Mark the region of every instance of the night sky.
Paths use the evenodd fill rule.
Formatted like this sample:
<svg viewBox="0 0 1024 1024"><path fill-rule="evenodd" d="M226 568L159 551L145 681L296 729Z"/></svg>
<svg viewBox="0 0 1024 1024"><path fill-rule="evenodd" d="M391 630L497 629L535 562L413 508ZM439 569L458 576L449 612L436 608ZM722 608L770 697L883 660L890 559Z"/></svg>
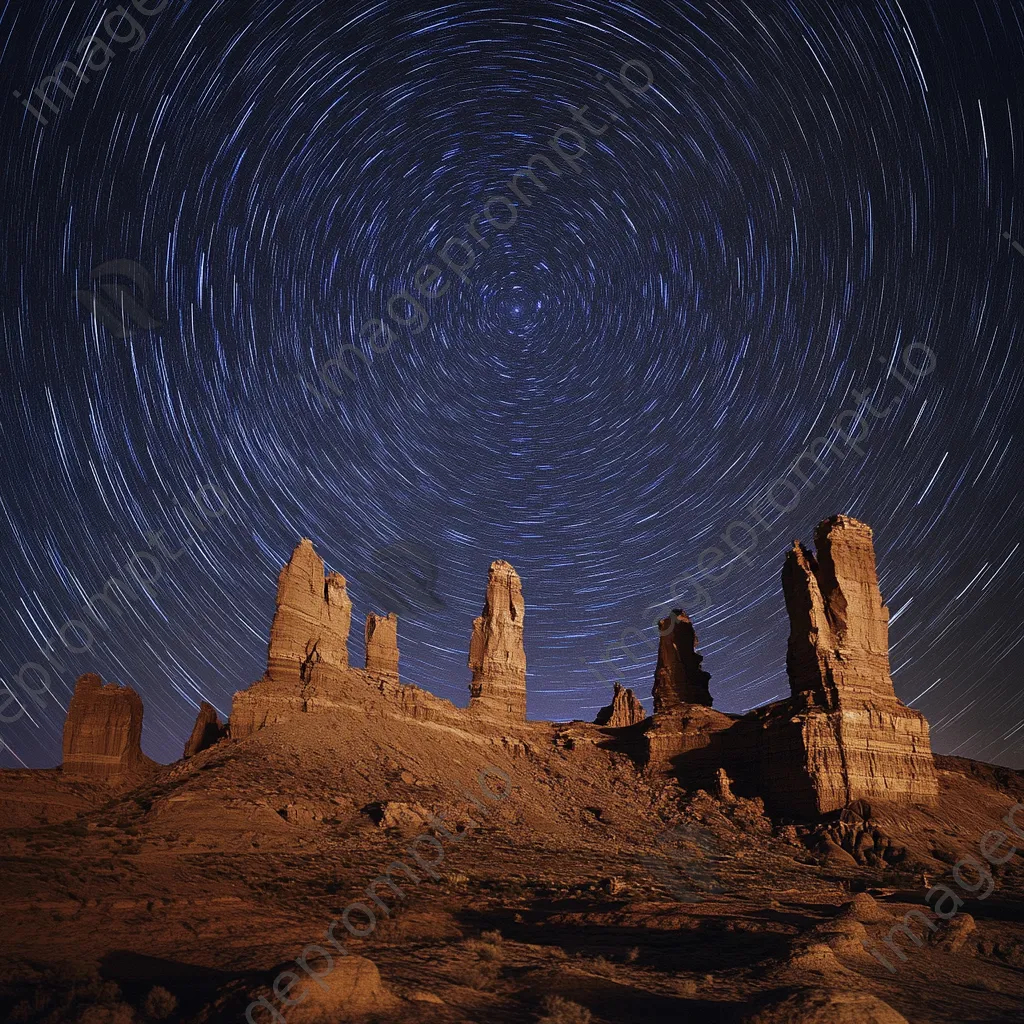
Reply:
<svg viewBox="0 0 1024 1024"><path fill-rule="evenodd" d="M827 515L844 511L874 527L897 693L930 718L934 749L1024 768L1021 509L1024 276L1024 6L1019 2L741 2L350 3L291 0L141 0L131 23L103 4L44 0L0 7L3 137L2 467L0 673L17 699L4 702L2 766L59 764L61 727L76 675L89 670L134 686L145 700L144 750L163 762L177 758L203 697L227 714L232 695L262 673L278 570L302 535L347 579L354 604L351 663L362 665L362 618L401 594L402 677L463 705L468 698L467 645L492 558L508 558L524 579L530 717L592 719L619 677L650 704L658 611L675 597L693 615L718 709L739 712L784 694L787 624L779 576L785 549ZM760 496L837 417L863 405L859 442L769 505ZM137 566L133 599L91 620L82 606L127 564ZM741 554L696 592L697 555L730 531ZM33 115L21 102L66 59L59 81L76 86ZM520 177L521 202L507 184L535 153L539 184ZM42 678L32 661L47 668L53 693L30 697Z"/></svg>

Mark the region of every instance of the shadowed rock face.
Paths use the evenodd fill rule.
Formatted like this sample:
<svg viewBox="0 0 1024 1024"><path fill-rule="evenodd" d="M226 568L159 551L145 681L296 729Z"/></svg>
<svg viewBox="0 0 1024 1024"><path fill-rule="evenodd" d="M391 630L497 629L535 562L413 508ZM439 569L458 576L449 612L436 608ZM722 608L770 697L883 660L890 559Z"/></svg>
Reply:
<svg viewBox="0 0 1024 1024"><path fill-rule="evenodd" d="M474 619L468 664L472 672L470 709L472 714L504 721L526 721L526 662L523 638L523 626L525 609L520 578L509 562L498 560L491 564L485 601L482 615Z"/></svg>
<svg viewBox="0 0 1024 1024"><path fill-rule="evenodd" d="M140 745L144 707L139 696L132 688L114 683L104 685L99 675L87 674L78 678L63 730L63 773L68 776L116 781L155 767L155 763L142 754Z"/></svg>
<svg viewBox="0 0 1024 1024"><path fill-rule="evenodd" d="M820 523L814 533L817 557L797 541L787 556L781 578L791 626L787 652L787 668L793 695L806 694L813 703L833 710L846 700L895 700L888 659L888 611L879 592L871 529L865 524L840 514Z"/></svg>
<svg viewBox="0 0 1024 1024"><path fill-rule="evenodd" d="M674 609L672 615L659 621L660 642L653 689L654 711L656 715L680 708L683 704L699 704L710 707L713 701L709 691L710 675L701 668L703 657L696 652L697 638L691 620L681 609Z"/></svg>
<svg viewBox="0 0 1024 1024"><path fill-rule="evenodd" d="M213 746L221 739L227 735L227 726L221 723L216 709L207 702L203 701L201 705L191 734L184 748L184 758L189 758Z"/></svg>
<svg viewBox="0 0 1024 1024"><path fill-rule="evenodd" d="M367 671L375 674L392 676L397 680L399 676L399 652L397 640L398 617L393 612L385 616L370 612L367 616L365 628L365 665Z"/></svg>
<svg viewBox="0 0 1024 1024"><path fill-rule="evenodd" d="M346 581L342 575L332 572L325 577L323 561L316 553L310 540L303 538L279 574L276 610L272 626L268 654L267 676L278 682L307 681L317 663L341 669L348 668L347 642L350 628L352 606L346 590Z"/></svg>
<svg viewBox="0 0 1024 1024"><path fill-rule="evenodd" d="M623 688L620 683L616 682L613 687L613 698L611 703L600 710L595 719L595 724L606 727L615 728L630 726L643 721L646 717L646 711L632 689Z"/></svg>

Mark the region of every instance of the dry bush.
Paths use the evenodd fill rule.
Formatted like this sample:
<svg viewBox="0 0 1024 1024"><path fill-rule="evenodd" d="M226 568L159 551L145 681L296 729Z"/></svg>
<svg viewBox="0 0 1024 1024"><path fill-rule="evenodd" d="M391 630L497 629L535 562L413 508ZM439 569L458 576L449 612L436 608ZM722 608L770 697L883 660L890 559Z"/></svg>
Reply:
<svg viewBox="0 0 1024 1024"><path fill-rule="evenodd" d="M464 967L457 972L455 980L459 983L480 991L487 991L494 987L498 979L500 968L496 963L488 962L478 962Z"/></svg>
<svg viewBox="0 0 1024 1024"><path fill-rule="evenodd" d="M177 1007L178 1002L176 997L162 986L155 986L148 994L143 1004L143 1012L149 1018L159 1021L165 1020L173 1014Z"/></svg>
<svg viewBox="0 0 1024 1024"><path fill-rule="evenodd" d="M538 1024L591 1024L592 1014L590 1010L561 996L546 996L542 1003L544 1013L539 1019Z"/></svg>
<svg viewBox="0 0 1024 1024"><path fill-rule="evenodd" d="M466 950L476 954L481 960L494 961L500 961L503 955L503 951L499 945L493 942L474 939L468 939L463 942L463 946Z"/></svg>

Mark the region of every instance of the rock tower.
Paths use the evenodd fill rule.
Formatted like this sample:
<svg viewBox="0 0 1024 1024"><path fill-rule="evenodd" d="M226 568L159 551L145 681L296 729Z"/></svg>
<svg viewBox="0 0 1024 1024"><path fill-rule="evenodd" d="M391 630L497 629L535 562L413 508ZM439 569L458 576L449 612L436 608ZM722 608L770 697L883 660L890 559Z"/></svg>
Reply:
<svg viewBox="0 0 1024 1024"><path fill-rule="evenodd" d="M498 559L490 565L485 602L482 615L474 619L468 661L472 674L470 685L470 710L473 715L507 722L523 722L526 718L526 664L523 626L525 609L520 578L510 563Z"/></svg>
<svg viewBox="0 0 1024 1024"><path fill-rule="evenodd" d="M132 777L156 767L155 763L142 753L140 745L143 716L143 705L140 696L130 687L112 683L104 685L100 676L86 673L78 679L65 722L63 733L63 773L67 776L98 779L113 782Z"/></svg>
<svg viewBox="0 0 1024 1024"><path fill-rule="evenodd" d="M659 621L660 641L653 690L654 708L655 714L662 714L678 708L685 704L698 704L710 707L713 701L709 691L710 674L702 669L703 657L696 652L697 638L692 622L682 610L674 609L672 615Z"/></svg>
<svg viewBox="0 0 1024 1024"><path fill-rule="evenodd" d="M322 664L341 669L348 668L347 643L351 621L352 605L347 593L345 577L335 572L325 574L323 561L316 553L309 539L303 538L294 550L290 559L279 574L275 613L271 629L268 657L267 677L277 682L307 681L315 665Z"/></svg>

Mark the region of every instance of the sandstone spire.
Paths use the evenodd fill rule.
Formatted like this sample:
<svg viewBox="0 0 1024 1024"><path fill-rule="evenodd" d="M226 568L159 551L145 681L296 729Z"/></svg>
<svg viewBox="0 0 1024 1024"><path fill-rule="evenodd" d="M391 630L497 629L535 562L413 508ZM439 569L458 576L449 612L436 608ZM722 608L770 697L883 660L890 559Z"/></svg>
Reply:
<svg viewBox="0 0 1024 1024"><path fill-rule="evenodd" d="M184 749L183 757L187 759L213 746L227 734L227 726L221 723L216 709L207 702L202 701L193 729Z"/></svg>
<svg viewBox="0 0 1024 1024"><path fill-rule="evenodd" d="M600 710L595 719L596 725L614 728L624 727L636 724L646 719L646 711L632 689L623 688L620 683L615 682L613 688L613 698L611 703Z"/></svg>
<svg viewBox="0 0 1024 1024"><path fill-rule="evenodd" d="M324 563L316 553L309 539L303 538L279 574L276 611L271 629L267 674L271 679L281 682L307 681L314 664L321 663L343 669L348 667L347 641L351 622L351 602L347 594L345 577L335 572L324 574Z"/></svg>
<svg viewBox="0 0 1024 1024"><path fill-rule="evenodd" d="M834 709L843 701L895 700L895 694L889 671L888 644L888 612L879 592L871 529L866 524L841 514L822 521L815 530L816 557L797 541L787 556L782 574L782 584L791 627L787 651L787 669L793 695L803 694L822 707Z"/></svg>
<svg viewBox="0 0 1024 1024"><path fill-rule="evenodd" d="M140 745L143 716L143 705L140 697L132 688L114 683L104 685L100 676L86 673L78 678L63 730L63 773L68 776L95 778L113 781L153 768L157 765L142 753Z"/></svg>
<svg viewBox="0 0 1024 1024"><path fill-rule="evenodd" d="M655 715L681 707L685 704L698 704L710 707L713 702L709 689L710 675L700 667L704 658L696 652L697 638L691 620L681 609L674 609L672 615L659 621L660 641L653 690Z"/></svg>
<svg viewBox="0 0 1024 1024"><path fill-rule="evenodd" d="M365 628L365 666L367 671L375 674L391 676L397 680L399 675L399 650L397 640L398 617L393 612L385 616L370 612L367 616Z"/></svg>
<svg viewBox="0 0 1024 1024"><path fill-rule="evenodd" d="M472 713L508 721L526 721L526 662L523 638L524 605L520 578L510 563L497 559L490 566L486 596L482 615L474 620L468 663L472 672L470 709Z"/></svg>

